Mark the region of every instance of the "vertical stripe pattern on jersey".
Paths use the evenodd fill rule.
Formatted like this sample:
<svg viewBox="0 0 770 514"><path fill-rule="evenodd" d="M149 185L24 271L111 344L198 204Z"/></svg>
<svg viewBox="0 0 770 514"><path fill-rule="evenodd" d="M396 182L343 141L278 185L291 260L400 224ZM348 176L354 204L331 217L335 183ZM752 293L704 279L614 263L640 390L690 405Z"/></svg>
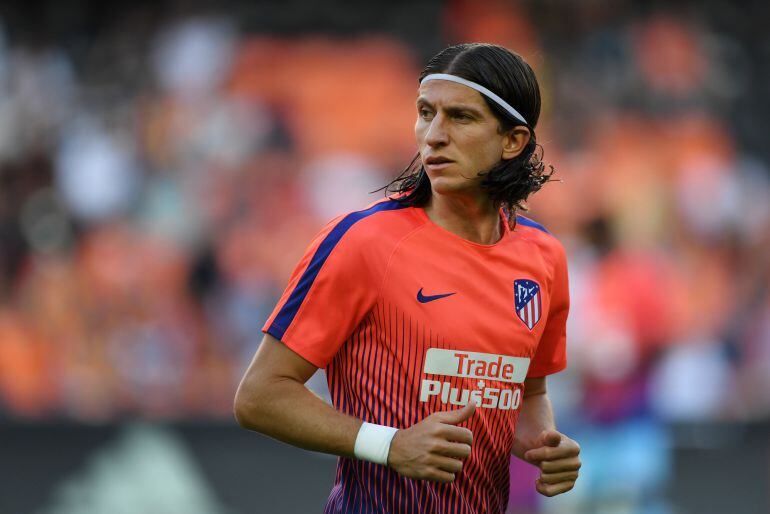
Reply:
<svg viewBox="0 0 770 514"><path fill-rule="evenodd" d="M337 409L368 422L408 429L434 412L459 409L467 398L467 393L478 381L458 376L441 376L441 380L449 384L450 390L447 403L443 403L441 395L434 395L425 402L419 400L426 353L429 348L457 350L453 343L389 304L378 303L336 354L327 368L327 377L333 402ZM470 420L462 424L474 433L472 452L454 482L446 484L408 479L384 466L347 458L339 458L335 482L325 509L325 514L357 512L382 512L406 514L459 514L504 513L508 500L509 462L518 411L479 407ZM521 385L487 380L492 387L515 389Z"/></svg>

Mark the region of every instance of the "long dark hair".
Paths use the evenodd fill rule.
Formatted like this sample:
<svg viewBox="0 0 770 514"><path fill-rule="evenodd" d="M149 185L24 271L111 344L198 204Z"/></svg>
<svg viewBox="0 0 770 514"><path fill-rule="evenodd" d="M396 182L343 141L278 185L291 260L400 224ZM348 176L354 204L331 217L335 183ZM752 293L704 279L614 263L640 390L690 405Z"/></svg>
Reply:
<svg viewBox="0 0 770 514"><path fill-rule="evenodd" d="M505 209L510 224L515 224L516 210L527 210L525 202L529 195L539 190L550 178L554 171L550 165L547 172L542 160L542 147L537 143L534 129L539 119L541 102L539 87L534 72L521 56L498 45L474 43L456 45L444 49L432 58L419 76L420 81L429 74L446 73L458 76L484 86L499 95L517 110L528 121L526 125L514 118L501 107L483 95L482 96L500 123L500 133L505 132L517 126L526 126L532 134L528 143L519 155L511 159L501 161L490 169L479 173L483 178L481 185L488 193L490 200ZM405 205L425 206L431 198L431 185L418 153L400 175L385 187L386 192Z"/></svg>

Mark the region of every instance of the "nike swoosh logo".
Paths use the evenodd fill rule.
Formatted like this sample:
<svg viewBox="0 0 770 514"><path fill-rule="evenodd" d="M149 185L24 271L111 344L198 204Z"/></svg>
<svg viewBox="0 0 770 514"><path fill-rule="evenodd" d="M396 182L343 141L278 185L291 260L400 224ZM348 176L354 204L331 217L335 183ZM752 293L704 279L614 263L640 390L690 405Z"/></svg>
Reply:
<svg viewBox="0 0 770 514"><path fill-rule="evenodd" d="M434 295L423 295L423 288L419 288L421 289L417 292L417 300L421 303L426 303L454 295L456 292Z"/></svg>

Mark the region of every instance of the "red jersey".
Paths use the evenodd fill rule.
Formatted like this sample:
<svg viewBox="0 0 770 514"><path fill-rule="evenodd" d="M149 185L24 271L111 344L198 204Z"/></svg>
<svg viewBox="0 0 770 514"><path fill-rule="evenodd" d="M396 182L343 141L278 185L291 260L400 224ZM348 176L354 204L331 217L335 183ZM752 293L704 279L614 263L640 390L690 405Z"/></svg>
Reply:
<svg viewBox="0 0 770 514"><path fill-rule="evenodd" d="M488 246L470 242L432 223L422 208L406 207L393 200L381 201L364 210L337 217L316 236L290 279L289 285L263 329L319 368L326 368L328 385L336 409L371 423L406 429L437 411L458 409L472 399L478 406L472 417L462 424L474 433L472 452L452 484L406 479L385 466L348 458L339 458L335 483L326 506L325 513L504 513L508 501L509 463L525 377L542 377L565 368L565 329L569 303L565 252L560 243L540 225L519 215L514 231L506 230L499 242Z"/></svg>

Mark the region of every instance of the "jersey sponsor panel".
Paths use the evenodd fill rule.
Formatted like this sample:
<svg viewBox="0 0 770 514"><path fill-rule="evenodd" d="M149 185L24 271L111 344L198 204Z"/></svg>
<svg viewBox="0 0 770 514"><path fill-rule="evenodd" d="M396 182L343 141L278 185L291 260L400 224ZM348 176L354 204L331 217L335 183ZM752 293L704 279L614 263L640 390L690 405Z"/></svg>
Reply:
<svg viewBox="0 0 770 514"><path fill-rule="evenodd" d="M423 373L439 377L422 378L420 392L420 402L427 402L432 397L438 397L443 404L463 406L472 401L479 407L487 409L514 410L521 406L522 390L518 387L511 387L511 384L520 384L525 380L530 360L527 358L459 350L447 350L439 348L431 348L427 350ZM439 376L465 378L465 387L454 387L450 381L442 380Z"/></svg>

